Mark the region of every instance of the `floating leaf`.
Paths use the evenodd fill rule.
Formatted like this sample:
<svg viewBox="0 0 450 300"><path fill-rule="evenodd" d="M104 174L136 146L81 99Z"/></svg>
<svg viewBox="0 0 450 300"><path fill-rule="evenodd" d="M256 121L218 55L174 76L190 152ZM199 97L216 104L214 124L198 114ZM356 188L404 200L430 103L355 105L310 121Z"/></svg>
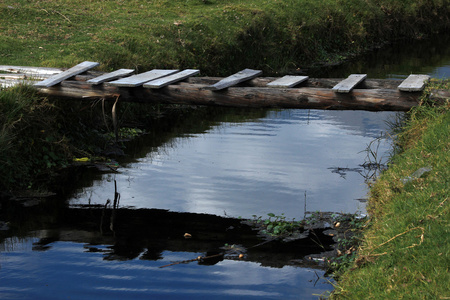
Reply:
<svg viewBox="0 0 450 300"><path fill-rule="evenodd" d="M82 157L84 158L74 158L73 160L76 162L87 162L91 160L87 157Z"/></svg>

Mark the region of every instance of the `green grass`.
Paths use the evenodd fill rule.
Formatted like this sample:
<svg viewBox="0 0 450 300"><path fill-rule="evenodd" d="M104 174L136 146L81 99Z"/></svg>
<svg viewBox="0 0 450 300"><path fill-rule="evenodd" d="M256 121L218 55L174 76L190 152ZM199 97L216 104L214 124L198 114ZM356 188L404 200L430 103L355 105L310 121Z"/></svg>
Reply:
<svg viewBox="0 0 450 300"><path fill-rule="evenodd" d="M0 6L0 64L63 67L68 67L85 60L98 61L104 70L123 68L135 68L142 71L153 68L200 68L205 75L221 75L244 68L259 68L268 73L280 73L304 67L320 61L329 62L339 60L378 44L402 37L415 38L450 27L448 1L438 0L415 1L369 0L323 0L319 1L299 0L232 0L226 1L216 0L98 1L85 0L75 1L60 0L46 1L16 1L4 0Z"/></svg>
<svg viewBox="0 0 450 300"><path fill-rule="evenodd" d="M5 188L13 186L31 187L38 174L46 174L60 162L64 159L65 150L62 141L62 136L58 141L54 125L55 120L54 116L54 106L44 99L37 96L35 89L29 86L21 86L0 91L0 129L0 164L2 167L0 170L0 188Z"/></svg>
<svg viewBox="0 0 450 300"><path fill-rule="evenodd" d="M371 188L371 195L368 208L371 219L369 227L364 234L364 243L360 250L355 264L342 276L334 294L334 298L353 299L450 299L450 277L449 273L450 259L450 205L449 201L450 163L450 104L441 106L432 106L428 103L413 109L410 114L410 119L398 139L397 151L390 167ZM420 168L429 166L433 169L420 178L407 182L402 181ZM450 89L450 81L443 83L434 83L445 89Z"/></svg>
<svg viewBox="0 0 450 300"><path fill-rule="evenodd" d="M21 85L12 88L0 89L0 166L0 190L47 189L53 178L57 179L59 170L70 164L75 157L91 157L100 155L100 151L113 142L111 110L112 103L105 102L105 110L103 110L101 101L68 102L67 100L49 100L38 95L36 89L28 85ZM139 133L139 128L125 130L126 126L136 126L144 124L154 113L155 107L141 104L121 103L120 108L119 122L121 127L120 138L125 138Z"/></svg>

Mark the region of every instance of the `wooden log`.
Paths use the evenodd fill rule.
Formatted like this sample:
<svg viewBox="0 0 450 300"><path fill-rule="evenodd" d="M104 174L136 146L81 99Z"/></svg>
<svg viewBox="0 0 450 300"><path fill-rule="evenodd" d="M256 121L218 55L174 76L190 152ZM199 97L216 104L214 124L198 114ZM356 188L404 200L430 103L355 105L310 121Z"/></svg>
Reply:
<svg viewBox="0 0 450 300"><path fill-rule="evenodd" d="M366 79L358 85L358 88L365 89L396 89L401 82L401 80L393 79ZM342 81L342 79L336 78L309 78L308 80L302 83L302 87L312 87L333 88L337 84ZM271 82L275 80L280 79L275 77L258 77L235 86L265 87ZM223 78L216 77L192 77L185 80L189 83L196 84L211 85L217 82Z"/></svg>
<svg viewBox="0 0 450 300"><path fill-rule="evenodd" d="M290 88L295 86L305 81L310 77L306 76L291 76L287 75L283 77L271 82L267 84L268 87L279 88Z"/></svg>
<svg viewBox="0 0 450 300"><path fill-rule="evenodd" d="M179 70L169 70L155 69L150 71L131 76L129 77L123 78L107 83L107 85L119 86L124 87L135 87L140 86L147 82L166 76L176 73Z"/></svg>
<svg viewBox="0 0 450 300"><path fill-rule="evenodd" d="M368 74L351 74L350 76L339 83L335 86L334 86L332 90L339 93L348 93L353 89L362 81L366 79L367 75Z"/></svg>
<svg viewBox="0 0 450 300"><path fill-rule="evenodd" d="M414 75L412 74L407 77L398 87L399 90L402 91L412 92L417 91L422 91L424 88L426 83L430 78L430 76L426 75Z"/></svg>
<svg viewBox="0 0 450 300"><path fill-rule="evenodd" d="M57 84L65 80L78 74L82 73L99 65L99 63L95 62L85 61L67 70L52 76L44 80L34 84L37 87L49 87Z"/></svg>
<svg viewBox="0 0 450 300"><path fill-rule="evenodd" d="M7 80L13 80L26 79L27 77L27 75L22 73L0 73L0 79Z"/></svg>
<svg viewBox="0 0 450 300"><path fill-rule="evenodd" d="M199 74L200 72L199 70L191 69L187 69L178 73L148 82L143 85L146 88L161 88L168 85L185 79L192 76Z"/></svg>
<svg viewBox="0 0 450 300"><path fill-rule="evenodd" d="M25 74L39 77L44 76L54 75L63 72L63 70L58 68L36 67L18 66L0 65L0 71L8 72L13 73L23 73Z"/></svg>
<svg viewBox="0 0 450 300"><path fill-rule="evenodd" d="M358 88L365 89L396 89L401 82L401 80L393 79L366 79L358 85ZM337 84L342 81L342 79L334 78L309 78L308 80L302 83L302 87L332 88ZM266 87L270 82L280 79L276 77L258 77L242 83L235 86L264 87ZM224 78L217 77L190 77L184 80L192 84L212 85ZM90 70L82 74L76 75L72 80L83 81L87 81L104 74L103 72L93 71ZM8 74L0 74L0 76Z"/></svg>
<svg viewBox="0 0 450 300"><path fill-rule="evenodd" d="M7 88L22 84L31 84L34 82L24 79L1 79L1 76L0 78L0 87L5 88Z"/></svg>
<svg viewBox="0 0 450 300"><path fill-rule="evenodd" d="M8 66L8 65L4 66L0 65L0 71L11 72L21 72L25 74L40 74L39 77L50 76L47 74L54 74L61 73L63 69L54 68L36 67ZM360 83L358 87L363 88L396 89L402 81L395 79L367 79ZM307 87L316 87L331 88L343 80L342 79L332 78L309 78L307 82L303 82L302 86ZM240 86L243 84L250 86L258 86L263 87L268 85L269 83L280 79L279 77L257 77L236 85L236 86ZM225 78L215 77L191 77L186 79L187 82L196 84L212 85ZM88 70L87 72L75 76L74 80L86 81L105 74L104 72Z"/></svg>
<svg viewBox="0 0 450 300"><path fill-rule="evenodd" d="M418 104L420 93L404 93L395 89L355 89L350 94L336 93L330 89L320 88L299 88L281 89L254 87L233 87L220 91L213 91L204 89L205 86L185 83L167 86L161 89L147 89L142 87L132 88L124 88L106 85L98 86L92 86L82 82L70 81L65 81L61 85L40 89L40 93L48 96L81 99L96 99L101 98L116 99L119 94L121 101L150 103L222 106L239 107L272 108L330 109L335 110L360 110L379 111L383 110L398 111L406 111Z"/></svg>
<svg viewBox="0 0 450 300"><path fill-rule="evenodd" d="M245 69L241 71L223 79L216 83L210 86L203 88L209 90L214 90L216 91L225 89L238 84L242 82L247 81L256 77L263 73L259 70Z"/></svg>
<svg viewBox="0 0 450 300"><path fill-rule="evenodd" d="M87 83L94 85L100 84L104 82L117 79L131 74L135 71L132 69L120 69L113 72L104 74L100 76L87 80Z"/></svg>

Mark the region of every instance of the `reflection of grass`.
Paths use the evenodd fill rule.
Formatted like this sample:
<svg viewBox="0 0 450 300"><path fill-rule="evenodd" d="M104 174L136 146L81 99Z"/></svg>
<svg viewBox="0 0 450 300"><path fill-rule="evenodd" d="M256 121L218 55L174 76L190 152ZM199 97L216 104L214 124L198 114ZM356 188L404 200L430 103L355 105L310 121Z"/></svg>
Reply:
<svg viewBox="0 0 450 300"><path fill-rule="evenodd" d="M394 155L389 169L385 171L371 189L368 211L371 218L368 229L364 232L364 241L356 259L356 263L344 274L335 292L335 296L350 299L397 299L405 297L420 299L442 299L450 297L449 290L450 275L448 271L450 242L449 238L450 230L450 210L448 193L450 174L450 142L450 106L448 100L446 104L435 107L425 95L423 105L411 110L409 120L397 139L398 152ZM430 165L432 170L425 176L408 181L403 180L419 169ZM440 87L449 90L450 80L445 82L435 82L427 88L426 96L432 88Z"/></svg>
<svg viewBox="0 0 450 300"><path fill-rule="evenodd" d="M301 67L314 61L334 62L372 46L399 37L419 37L444 26L448 11L445 1L434 0L418 2L413 0L401 1L383 0L379 1L331 0L312 1L304 0L283 0L277 1L255 0L247 1L237 0L221 1L217 0L97 1L82 0L78 1L7 1L1 2L0 15L2 30L0 34L0 64L33 65L68 67L85 60L99 61L104 69L135 68L142 70L153 68L199 68L205 73L221 75L246 67L263 69L273 73Z"/></svg>

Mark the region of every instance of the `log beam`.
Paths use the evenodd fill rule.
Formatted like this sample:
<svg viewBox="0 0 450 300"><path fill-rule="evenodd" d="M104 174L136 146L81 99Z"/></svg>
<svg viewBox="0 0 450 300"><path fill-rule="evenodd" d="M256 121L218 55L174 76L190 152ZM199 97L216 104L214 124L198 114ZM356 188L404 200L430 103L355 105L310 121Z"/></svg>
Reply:
<svg viewBox="0 0 450 300"><path fill-rule="evenodd" d="M40 88L39 92L43 95L61 98L84 99L116 99L119 94L121 101L155 104L174 104L242 107L265 108L327 109L332 110L406 111L418 104L421 92L402 92L395 89L354 89L351 93L345 94L336 93L327 88L315 88L309 87L282 89L278 89L263 87L231 87L225 90L219 91L206 90L205 85L185 83L173 84L157 90L140 87L128 88L104 85L94 86L78 81L65 81L57 86Z"/></svg>

